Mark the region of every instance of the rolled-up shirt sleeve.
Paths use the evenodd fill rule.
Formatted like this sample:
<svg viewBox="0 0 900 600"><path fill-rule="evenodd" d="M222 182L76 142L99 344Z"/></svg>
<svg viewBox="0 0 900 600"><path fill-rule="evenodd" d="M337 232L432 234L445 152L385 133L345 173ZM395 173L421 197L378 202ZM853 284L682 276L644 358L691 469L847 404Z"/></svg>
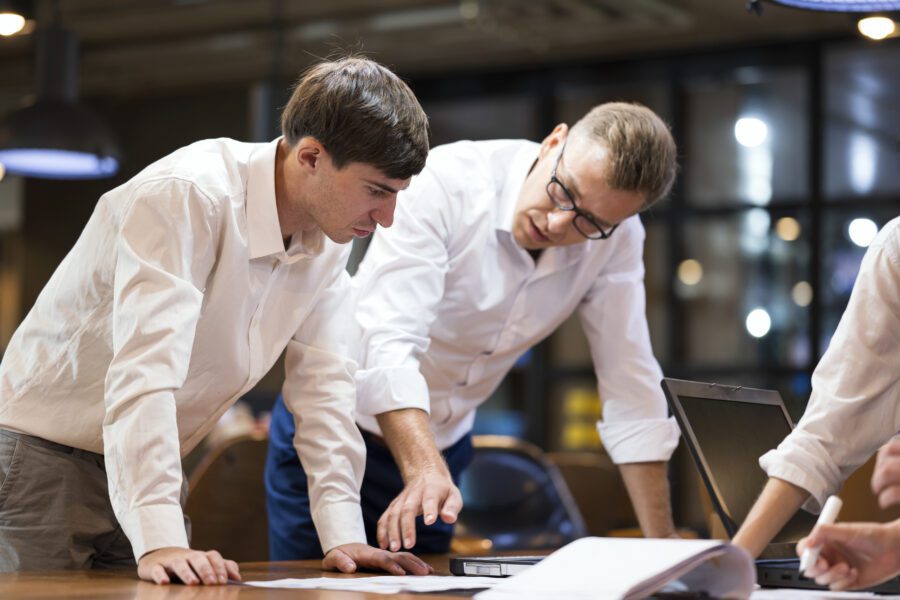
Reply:
<svg viewBox="0 0 900 600"><path fill-rule="evenodd" d="M883 444L900 431L900 285L900 219L887 226L865 254L847 307L824 355L813 373L812 392L807 408L797 427L777 448L761 457L760 464L770 477L777 477L807 490L812 495L805 508L818 513L827 496L836 492L845 480Z"/></svg>
<svg viewBox="0 0 900 600"><path fill-rule="evenodd" d="M367 543L360 505L360 489L365 467L365 447L354 418L356 392L353 377L356 367L351 327L352 307L349 276L343 268L344 261L339 261L330 283L313 303L316 307L290 341L286 353L286 379L283 390L286 405L293 414L296 426L294 444L309 481L311 514L324 552L347 543Z"/></svg>
<svg viewBox="0 0 900 600"><path fill-rule="evenodd" d="M669 417L660 385L662 373L652 351L645 311L644 271L642 257L644 234L639 219L635 218L616 233L616 252L599 276L579 308L579 314L589 342L603 406L602 419L597 426L605 449L615 463L651 462L668 460L678 443L679 431L673 419Z"/></svg>
<svg viewBox="0 0 900 600"><path fill-rule="evenodd" d="M427 168L415 177L409 189L401 194L397 204L398 215L393 226L374 238L355 281L358 297L356 316L361 331L360 368L356 376L359 392L358 409L361 414L372 416L398 409L415 408L430 412L429 393L426 381L420 370L420 358L430 345L429 332L444 294L445 278L448 268L447 226L444 211L449 200L438 180Z"/></svg>
<svg viewBox="0 0 900 600"><path fill-rule="evenodd" d="M181 458L174 392L183 385L188 371L197 323L201 312L204 285L214 262L216 215L212 203L192 184L172 179L147 182L138 188L124 212L117 241L112 311L113 329L113 356L105 378L103 438L110 497L116 515L133 547L135 558L161 547L189 547L179 500L182 481Z"/></svg>

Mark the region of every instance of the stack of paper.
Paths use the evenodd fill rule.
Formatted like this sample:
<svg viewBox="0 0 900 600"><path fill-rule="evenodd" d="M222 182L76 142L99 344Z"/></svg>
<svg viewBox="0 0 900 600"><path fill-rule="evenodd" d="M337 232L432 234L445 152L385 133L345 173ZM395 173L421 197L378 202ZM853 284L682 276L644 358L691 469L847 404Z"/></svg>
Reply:
<svg viewBox="0 0 900 600"><path fill-rule="evenodd" d="M565 598L574 600L643 598L664 588L669 591L705 592L713 597L748 598L754 589L755 571L751 556L741 548L716 540L633 539L623 538L582 538L556 551L538 564L476 596L476 600L537 600Z"/></svg>
<svg viewBox="0 0 900 600"><path fill-rule="evenodd" d="M437 592L461 589L467 590L488 588L499 583L501 579L488 577L421 576L376 576L370 577L344 578L340 577L325 577L305 579L288 579L247 582L246 585L273 588L310 589L321 589L345 591L354 591L384 594L395 594L403 592Z"/></svg>

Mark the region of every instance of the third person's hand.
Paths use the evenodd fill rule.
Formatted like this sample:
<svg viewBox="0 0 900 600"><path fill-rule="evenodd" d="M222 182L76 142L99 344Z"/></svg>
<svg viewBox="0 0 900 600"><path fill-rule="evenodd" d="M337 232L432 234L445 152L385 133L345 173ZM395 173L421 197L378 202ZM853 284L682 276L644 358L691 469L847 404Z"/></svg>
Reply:
<svg viewBox="0 0 900 600"><path fill-rule="evenodd" d="M804 573L821 585L827 585L834 590L861 589L875 585L896 575L900 570L900 524L894 523L842 523L831 525L816 525L810 536L799 541L796 549L799 556L808 546L822 546L818 560Z"/></svg>
<svg viewBox="0 0 900 600"><path fill-rule="evenodd" d="M447 469L432 469L410 479L404 489L394 500L380 518L377 525L377 540L381 548L397 551L403 548L410 549L416 544L416 532L415 521L417 516L422 515L425 525L432 525L439 518L446 523L454 523L462 507L462 498Z"/></svg>

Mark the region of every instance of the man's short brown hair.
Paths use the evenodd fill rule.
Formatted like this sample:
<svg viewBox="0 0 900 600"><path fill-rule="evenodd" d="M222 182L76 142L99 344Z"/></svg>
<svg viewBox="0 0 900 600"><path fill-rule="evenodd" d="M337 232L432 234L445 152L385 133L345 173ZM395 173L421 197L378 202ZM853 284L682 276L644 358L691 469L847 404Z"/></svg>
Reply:
<svg viewBox="0 0 900 600"><path fill-rule="evenodd" d="M314 65L302 74L282 115L282 132L287 143L294 147L304 136L313 137L324 146L338 169L352 162L359 162L373 166L391 179L406 179L423 170L428 151L427 117L409 87L389 69L371 60L360 57L348 57Z"/></svg>
<svg viewBox="0 0 900 600"><path fill-rule="evenodd" d="M607 150L607 178L610 188L641 193L644 197L643 210L664 197L671 191L677 172L677 152L675 143L667 124L650 109L640 104L614 102L596 106L577 122L571 129L573 135L580 136L599 144Z"/></svg>

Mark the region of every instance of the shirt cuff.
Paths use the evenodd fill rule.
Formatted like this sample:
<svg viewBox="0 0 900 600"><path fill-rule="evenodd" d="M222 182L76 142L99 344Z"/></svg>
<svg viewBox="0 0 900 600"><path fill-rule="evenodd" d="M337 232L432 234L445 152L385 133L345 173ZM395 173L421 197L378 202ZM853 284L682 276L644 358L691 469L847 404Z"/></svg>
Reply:
<svg viewBox="0 0 900 600"><path fill-rule="evenodd" d="M155 505L142 507L130 510L121 522L122 526L132 545L134 555L137 562L145 554L154 550L168 547L189 548L182 507L175 505Z"/></svg>
<svg viewBox="0 0 900 600"><path fill-rule="evenodd" d="M355 375L357 387L357 411L361 414L372 416L400 409L417 408L430 414L429 393L426 381L418 369L410 367L399 367L397 368L378 368L358 370Z"/></svg>
<svg viewBox="0 0 900 600"><path fill-rule="evenodd" d="M807 511L818 514L821 510L826 498L837 490L840 484L838 475L836 475L837 484L832 485L813 468L807 468L820 462L812 456L804 454L798 447L787 452L780 449L771 450L759 458L759 465L767 474L771 478L778 478L801 488L812 494L802 507Z"/></svg>
<svg viewBox="0 0 900 600"><path fill-rule="evenodd" d="M678 444L680 432L673 417L661 419L646 419L631 421L608 422L598 421L597 428L605 449L615 464L667 461Z"/></svg>
<svg viewBox="0 0 900 600"><path fill-rule="evenodd" d="M368 544L360 504L353 502L338 502L326 505L315 512L312 516L319 538L323 554L327 554L330 550L338 546L351 543L357 543Z"/></svg>

